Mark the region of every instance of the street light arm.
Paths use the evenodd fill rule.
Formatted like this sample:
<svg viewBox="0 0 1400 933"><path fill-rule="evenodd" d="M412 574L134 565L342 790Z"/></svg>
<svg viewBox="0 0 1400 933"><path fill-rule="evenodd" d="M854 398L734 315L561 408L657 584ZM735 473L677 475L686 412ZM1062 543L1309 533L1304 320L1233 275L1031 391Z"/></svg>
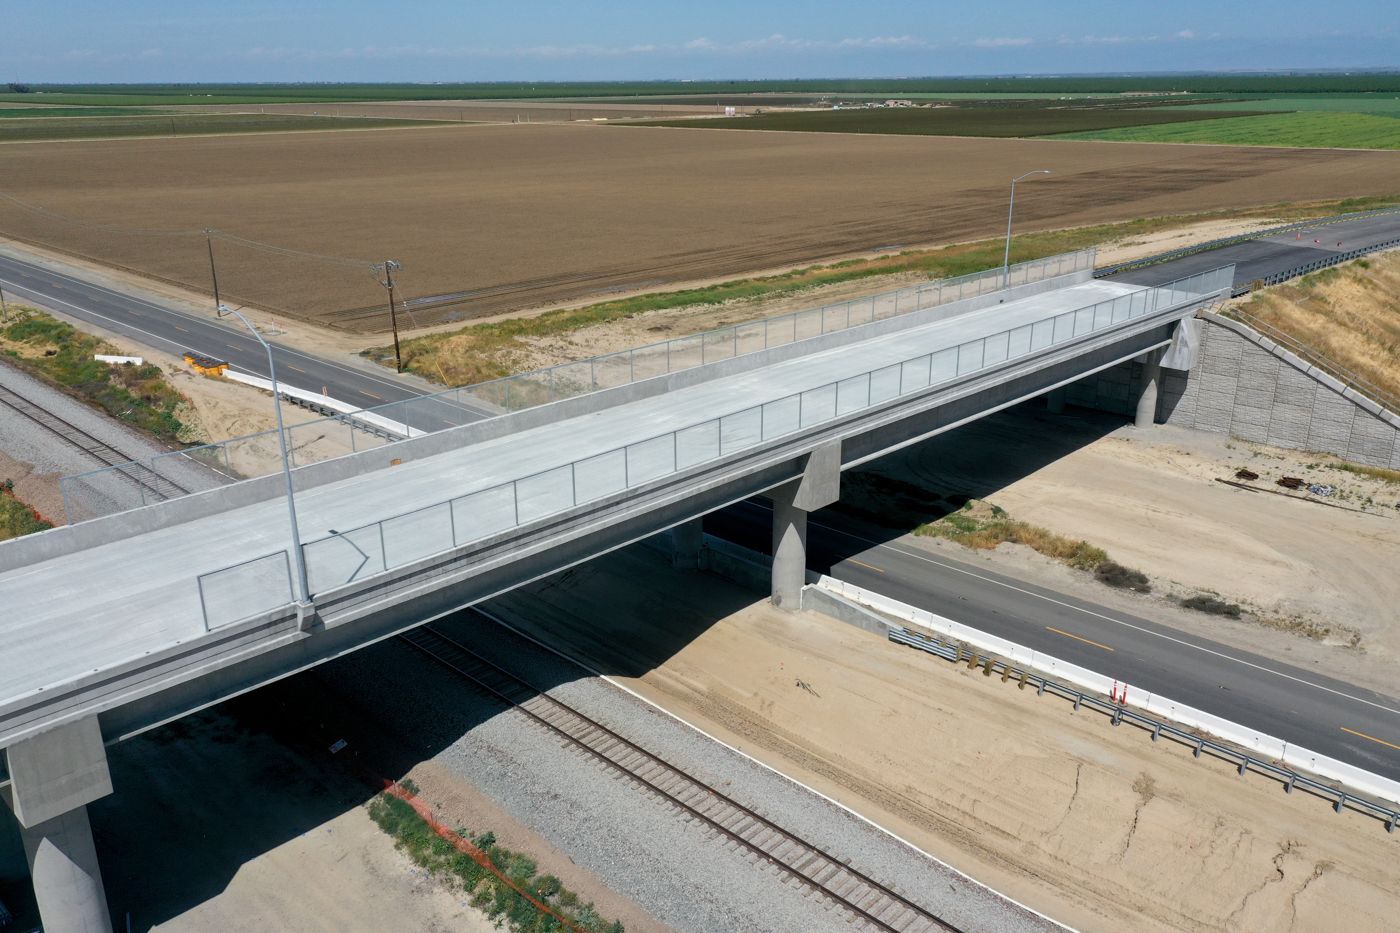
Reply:
<svg viewBox="0 0 1400 933"><path fill-rule="evenodd" d="M282 463L285 480L292 542L298 580L299 603L306 605L311 604L308 576L300 541L298 523L296 514L286 438L281 410L272 348L252 324L239 312L221 305L218 309L219 314L228 313L238 317L248 328L263 347L267 353Z"/></svg>

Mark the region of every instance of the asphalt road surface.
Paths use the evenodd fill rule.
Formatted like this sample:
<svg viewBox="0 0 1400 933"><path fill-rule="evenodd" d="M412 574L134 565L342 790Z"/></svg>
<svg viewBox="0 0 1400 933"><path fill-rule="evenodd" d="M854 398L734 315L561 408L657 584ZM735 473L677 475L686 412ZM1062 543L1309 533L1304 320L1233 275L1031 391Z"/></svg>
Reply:
<svg viewBox="0 0 1400 933"><path fill-rule="evenodd" d="M233 370L268 378L267 352L235 317L229 326L179 311L153 297L138 297L38 264L0 255L0 282L8 300L32 301L177 356L187 351L228 361ZM279 382L334 398L368 408L424 396L424 389L416 380L400 379L388 371L381 375L322 358L271 341ZM406 413L391 409L384 415L423 430L435 430L489 416L485 410L476 411L427 399Z"/></svg>
<svg viewBox="0 0 1400 933"><path fill-rule="evenodd" d="M962 560L943 557L855 526L838 515L818 512L809 522L809 568L1073 663L1395 780L1400 780L1400 700L1044 588L1009 578ZM705 517L705 531L761 553L771 553L771 513L766 503L749 500Z"/></svg>
<svg viewBox="0 0 1400 933"><path fill-rule="evenodd" d="M1293 269L1332 255L1366 247L1400 238L1400 210L1387 213L1332 223L1325 223L1279 235L1264 237L1197 253L1104 277L1110 280L1131 284L1156 286L1232 263L1236 264L1234 284L1240 285Z"/></svg>

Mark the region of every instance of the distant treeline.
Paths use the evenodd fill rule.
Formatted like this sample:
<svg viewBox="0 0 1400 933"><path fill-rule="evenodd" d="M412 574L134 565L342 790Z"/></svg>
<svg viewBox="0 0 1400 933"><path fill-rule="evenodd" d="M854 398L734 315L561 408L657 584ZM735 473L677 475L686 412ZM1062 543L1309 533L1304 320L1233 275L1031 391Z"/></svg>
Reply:
<svg viewBox="0 0 1400 933"><path fill-rule="evenodd" d="M1212 74L1165 76L1082 76L1006 78L828 79L755 81L527 82L440 84L183 84L161 85L25 85L24 100L66 104L149 105L184 103L269 103L397 100L484 99L736 94L741 93L889 94L1004 94L1162 92L1272 95L1326 93L1400 93L1400 72L1392 73L1320 74ZM0 91L0 101L17 93Z"/></svg>

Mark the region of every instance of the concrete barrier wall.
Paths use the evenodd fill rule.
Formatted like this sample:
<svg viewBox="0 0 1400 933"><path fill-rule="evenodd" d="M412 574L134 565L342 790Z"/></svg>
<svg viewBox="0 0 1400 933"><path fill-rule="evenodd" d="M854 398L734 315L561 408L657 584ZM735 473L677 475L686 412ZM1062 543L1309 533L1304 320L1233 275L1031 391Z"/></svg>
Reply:
<svg viewBox="0 0 1400 933"><path fill-rule="evenodd" d="M843 581L821 575L815 585L839 597L873 609L924 631L989 652L1019 667L1033 669L1087 691L1108 695L1125 696L1127 704L1172 720L1181 725L1203 731L1259 755L1342 782L1359 791L1393 802L1400 802L1400 783L1341 761L1320 754L1215 715L1081 667ZM865 620L853 621L848 613L827 613L868 630ZM820 600L812 600L812 608L825 612Z"/></svg>
<svg viewBox="0 0 1400 933"><path fill-rule="evenodd" d="M1240 439L1282 448L1332 454L1355 463L1400 470L1400 417L1389 411L1241 323L1207 311L1198 364L1188 372L1163 369L1158 422L1235 436ZM1142 365L1134 360L1106 370L1068 386L1068 403L1131 416L1141 389Z"/></svg>

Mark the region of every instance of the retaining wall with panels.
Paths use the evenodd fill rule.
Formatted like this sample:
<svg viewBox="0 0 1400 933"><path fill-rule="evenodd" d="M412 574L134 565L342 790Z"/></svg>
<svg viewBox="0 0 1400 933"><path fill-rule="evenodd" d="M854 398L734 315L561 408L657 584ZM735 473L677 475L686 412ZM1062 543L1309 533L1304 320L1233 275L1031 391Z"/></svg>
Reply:
<svg viewBox="0 0 1400 933"><path fill-rule="evenodd" d="M1400 417L1239 322L1207 312L1202 335L1199 361L1189 373L1163 368L1158 421L1236 437L1244 440L1282 448L1333 454L1355 463L1400 470ZM1135 361L1120 364L1068 386L1068 403L1132 416L1141 387L1143 365Z"/></svg>

